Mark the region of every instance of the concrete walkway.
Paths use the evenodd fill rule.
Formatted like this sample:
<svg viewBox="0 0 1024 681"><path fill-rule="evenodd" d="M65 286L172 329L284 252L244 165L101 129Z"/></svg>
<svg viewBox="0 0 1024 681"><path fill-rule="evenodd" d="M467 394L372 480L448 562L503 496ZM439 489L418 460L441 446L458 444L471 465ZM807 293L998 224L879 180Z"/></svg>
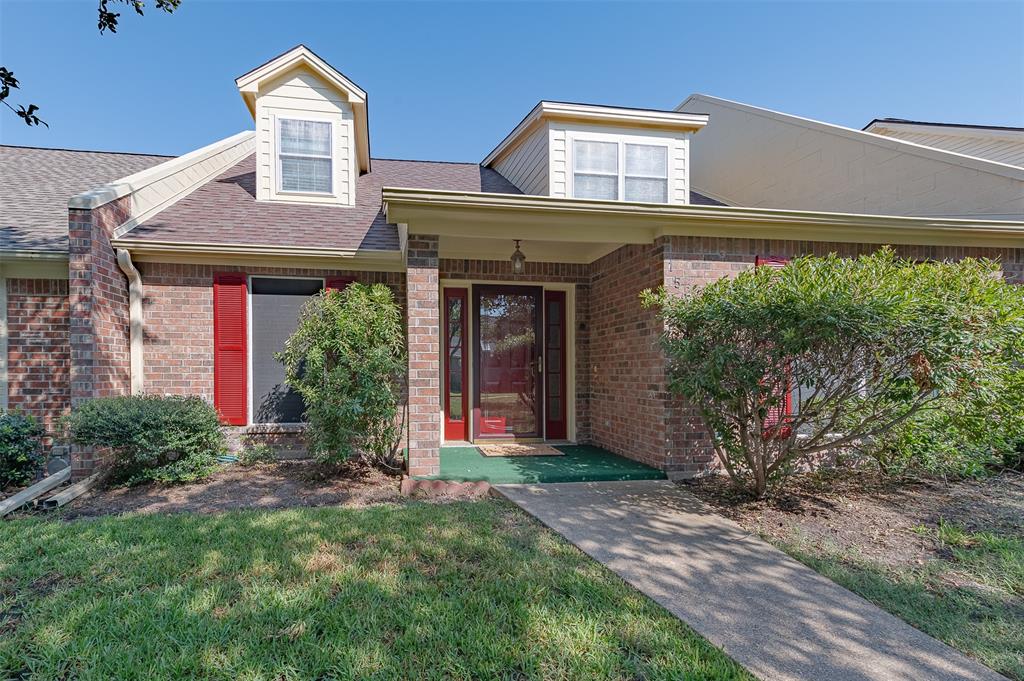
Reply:
<svg viewBox="0 0 1024 681"><path fill-rule="evenodd" d="M952 681L979 680L1006 681L1003 677L901 621L794 560L715 512L689 493L666 480L495 486L495 490L540 520L660 604L762 679L851 681L877 680Z"/></svg>

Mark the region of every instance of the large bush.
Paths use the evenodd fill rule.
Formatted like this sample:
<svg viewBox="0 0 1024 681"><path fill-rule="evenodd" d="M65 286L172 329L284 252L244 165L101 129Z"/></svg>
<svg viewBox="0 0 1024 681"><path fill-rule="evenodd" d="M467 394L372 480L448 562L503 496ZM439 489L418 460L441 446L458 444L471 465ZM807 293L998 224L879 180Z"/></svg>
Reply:
<svg viewBox="0 0 1024 681"><path fill-rule="evenodd" d="M796 258L783 268L755 268L678 297L645 291L645 304L660 306L666 325L663 343L671 362L671 388L697 407L713 437L715 451L732 480L759 496L798 465L844 449L875 446L881 438L921 415L950 407L966 395L990 399L1019 361L1024 333L1024 307L1021 290L1001 280L997 263L977 259L919 264L896 257L889 248L850 260L836 256ZM782 417L787 394L793 400L793 413Z"/></svg>
<svg viewBox="0 0 1024 681"><path fill-rule="evenodd" d="M390 289L382 284L366 285L355 283L341 291L331 290L314 297L304 306L297 328L278 357L285 365L287 383L302 396L306 405L307 440L311 453L322 462L339 462L359 453L374 464L390 465L397 453L403 431L397 419L407 363L401 312Z"/></svg>
<svg viewBox="0 0 1024 681"><path fill-rule="evenodd" d="M39 441L43 431L32 416L18 413L0 411L0 491L10 485L22 485L31 481L43 461Z"/></svg>
<svg viewBox="0 0 1024 681"><path fill-rule="evenodd" d="M973 386L967 391L953 395L935 408L918 412L901 424L865 444L864 449L886 473L897 475L917 473L963 477L984 475L1008 468L1022 469L1024 465L1024 370L1011 370L995 377L994 384Z"/></svg>
<svg viewBox="0 0 1024 681"><path fill-rule="evenodd" d="M171 483L187 482L204 478L215 468L217 455L224 449L225 441L215 409L199 397L138 395L94 399L83 403L66 418L69 437L77 444L111 449L108 463L113 481L133 484L148 481Z"/></svg>

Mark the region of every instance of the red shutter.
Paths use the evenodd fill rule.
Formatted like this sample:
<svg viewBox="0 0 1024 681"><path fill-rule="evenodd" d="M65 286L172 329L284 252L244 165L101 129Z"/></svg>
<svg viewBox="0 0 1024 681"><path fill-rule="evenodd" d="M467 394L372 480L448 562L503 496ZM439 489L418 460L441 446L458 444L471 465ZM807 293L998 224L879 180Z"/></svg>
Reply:
<svg viewBox="0 0 1024 681"><path fill-rule="evenodd" d="M767 412L763 424L765 437L773 437L786 438L792 433L786 423L793 412L792 407L792 391L789 382L789 372L787 368L787 379L785 383L785 391L780 404L770 407ZM764 266L776 268L782 268L789 262L789 258L774 256L764 256L758 255L755 259L755 266Z"/></svg>
<svg viewBox="0 0 1024 681"><path fill-rule="evenodd" d="M353 277L336 277L334 278L327 278L325 282L325 290L342 290L355 281Z"/></svg>
<svg viewBox="0 0 1024 681"><path fill-rule="evenodd" d="M247 425L247 277L240 273L216 274L214 280L214 404L220 415L223 423L234 425Z"/></svg>

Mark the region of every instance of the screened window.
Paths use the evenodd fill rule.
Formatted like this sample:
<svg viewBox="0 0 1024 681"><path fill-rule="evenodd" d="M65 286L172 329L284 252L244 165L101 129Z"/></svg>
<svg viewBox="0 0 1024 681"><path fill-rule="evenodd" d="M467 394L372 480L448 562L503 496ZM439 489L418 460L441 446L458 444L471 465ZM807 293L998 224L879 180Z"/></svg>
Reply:
<svg viewBox="0 0 1024 681"><path fill-rule="evenodd" d="M668 199L668 170L667 147L655 145L625 144L625 164L624 197L627 201L666 203Z"/></svg>
<svg viewBox="0 0 1024 681"><path fill-rule="evenodd" d="M279 119L279 145L280 189L287 192L332 193L331 123L324 121L314 121L287 119Z"/></svg>
<svg viewBox="0 0 1024 681"><path fill-rule="evenodd" d="M261 424L282 423L300 423L304 421L305 405L301 396L286 385L284 367L274 355L282 351L287 340L296 329L301 308L310 298L322 289L324 283L319 279L292 279L253 277L251 284L251 379L253 423Z"/></svg>
<svg viewBox="0 0 1024 681"><path fill-rule="evenodd" d="M573 141L573 196L579 198L618 200L658 203L668 203L668 146L656 144L638 144L577 139Z"/></svg>
<svg viewBox="0 0 1024 681"><path fill-rule="evenodd" d="M603 199L614 200L618 198L618 144L613 142L574 140L574 196L578 198Z"/></svg>

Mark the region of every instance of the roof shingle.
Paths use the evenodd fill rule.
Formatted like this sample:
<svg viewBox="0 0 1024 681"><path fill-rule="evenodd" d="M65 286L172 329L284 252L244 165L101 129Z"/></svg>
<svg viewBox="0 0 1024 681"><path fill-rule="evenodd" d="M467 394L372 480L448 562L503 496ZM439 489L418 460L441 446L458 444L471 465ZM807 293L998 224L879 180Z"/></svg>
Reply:
<svg viewBox="0 0 1024 681"><path fill-rule="evenodd" d="M496 171L470 163L457 163L372 159L372 172L360 176L357 181L355 207L263 202L256 201L255 156L251 155L199 189L127 233L124 238L174 243L204 243L376 250L398 250L399 242L396 226L387 224L381 209L381 188L387 186L445 190L520 194L519 190Z"/></svg>
<svg viewBox="0 0 1024 681"><path fill-rule="evenodd" d="M72 196L127 176L166 161L173 157L123 153L51 149L0 145L0 251L30 250L67 253L68 247L68 201Z"/></svg>

